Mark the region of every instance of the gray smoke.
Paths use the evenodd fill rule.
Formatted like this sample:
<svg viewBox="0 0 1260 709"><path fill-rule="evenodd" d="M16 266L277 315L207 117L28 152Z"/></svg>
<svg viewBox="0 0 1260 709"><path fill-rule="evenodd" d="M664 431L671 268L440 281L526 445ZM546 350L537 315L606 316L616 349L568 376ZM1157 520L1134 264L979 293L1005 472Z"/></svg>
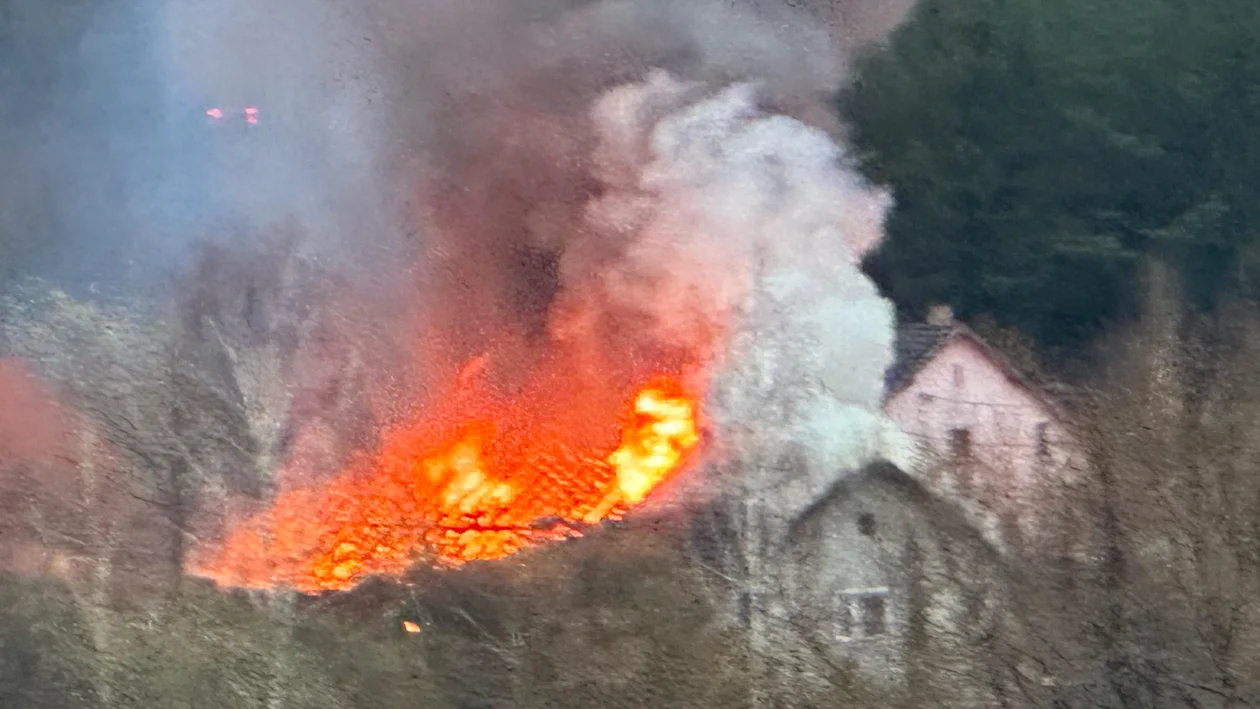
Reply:
<svg viewBox="0 0 1260 709"><path fill-rule="evenodd" d="M588 111L603 93L619 85L643 80L655 69L711 87L755 80L761 106L828 131L836 130L828 101L845 78L849 50L879 32L871 2L819 3L818 13L778 4L715 0L608 0L603 2L479 0L374 1L355 3L222 0L214 3L171 3L163 14L163 48L176 77L227 104L255 103L262 110L260 137L225 164L219 186L227 210L259 224L295 213L308 233L341 257L354 255L380 274L406 265L418 283L417 305L455 362L483 351L504 334L529 338L546 334L555 296L574 250L589 251L581 259L616 260L615 245L592 238L583 210L608 187L593 160L597 137Z"/></svg>
<svg viewBox="0 0 1260 709"><path fill-rule="evenodd" d="M41 275L78 294L167 283L200 241L265 232L279 222L300 223L314 249L335 262L353 261L368 269L422 276L444 303L459 295L462 309L481 326L524 314L536 328L553 284L549 271L567 238L573 212L593 188L587 159L593 137L585 112L601 92L660 67L687 81L762 81L760 101L832 130L828 98L844 79L851 50L884 34L909 4L872 0L812 1L803 10L769 0L426 0L200 1L142 0L107 5L81 0L59 3L13 0L0 18L0 153L9 169L0 174L0 263L8 275ZM244 129L239 111L247 105L260 109L260 125ZM223 108L232 127L206 125L208 107Z"/></svg>
<svg viewBox="0 0 1260 709"><path fill-rule="evenodd" d="M13 0L0 20L5 39L0 71L1 152L6 163L1 255L8 272L56 276L65 286L84 291L97 280L125 286L166 279L197 241L265 230L278 221L296 218L321 250L383 268L405 263L406 248L422 250L409 265L442 275L438 280L507 283L489 298L473 298L476 312L493 321L519 294L541 299L536 271L566 235L552 233L541 246L521 228L527 212L557 221L591 189L584 162L592 137L584 114L599 93L663 67L681 78L717 82L763 80L762 99L820 126L831 121L825 100L844 78L847 51L881 33L897 13L875 0L820 1L807 11L764 0L614 1L531 0L203 1L138 0L113 4ZM258 129L208 127L204 110L220 106L238 125L244 105L260 109ZM446 226L446 236L433 236L432 221Z"/></svg>
<svg viewBox="0 0 1260 709"><path fill-rule="evenodd" d="M87 1L58 16L71 24L60 36L22 41L0 78L16 90L0 93L7 134L0 141L9 164L30 166L34 179L4 176L23 193L1 223L0 257L9 271L53 273L71 290L110 280L127 289L183 263L201 241L264 233L280 223L297 225L309 254L346 272L365 291L386 292L417 311L399 316L422 321L427 345L454 363L511 339L530 351L558 339L650 356L656 347L682 349L695 358L724 357L718 406L731 430L759 410L774 411L773 436L809 440L825 465L852 464L880 450L877 394L889 353L890 311L856 269L856 258L877 241L886 199L845 168L830 102L856 49L886 34L909 4L867 0L816 0L802 8L764 0L263 0L143 0L102 9ZM30 77L9 67L35 66L48 45L71 49L60 72ZM49 3L14 2L27 27L38 27ZM214 106L237 118L237 126L208 126L204 109ZM258 126L240 124L244 106L259 108ZM735 337L736 351L711 351L724 336Z"/></svg>

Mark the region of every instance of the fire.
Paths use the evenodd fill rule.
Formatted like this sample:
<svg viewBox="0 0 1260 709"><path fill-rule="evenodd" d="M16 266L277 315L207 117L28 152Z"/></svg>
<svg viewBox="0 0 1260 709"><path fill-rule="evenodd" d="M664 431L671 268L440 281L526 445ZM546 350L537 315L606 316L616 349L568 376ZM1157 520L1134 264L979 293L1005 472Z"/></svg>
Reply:
<svg viewBox="0 0 1260 709"><path fill-rule="evenodd" d="M628 503L638 503L679 464L683 457L699 440L693 403L685 398L672 398L657 390L646 390L636 397L635 411L643 420L638 428L628 433L621 447L610 456L610 463L616 468L619 491Z"/></svg>
<svg viewBox="0 0 1260 709"><path fill-rule="evenodd" d="M699 441L693 402L683 397L672 397L659 389L646 389L637 395L634 406L637 423L624 432L622 443L607 459L616 472L616 487L595 510L588 514L585 521L592 524L598 522L618 503L638 504L681 463L687 454Z"/></svg>
<svg viewBox="0 0 1260 709"><path fill-rule="evenodd" d="M627 390L620 417L602 399L566 389L563 377L541 376L510 398L495 397L478 385L486 362L474 359L456 378L456 392L421 420L387 433L379 455L359 461L322 488L295 489L281 494L267 510L232 530L220 550L193 570L224 585L263 588L285 585L305 592L349 589L371 574L399 575L421 560L447 565L506 557L531 544L578 535L575 527L621 516L687 463L700 441L697 400L676 376L656 377Z"/></svg>

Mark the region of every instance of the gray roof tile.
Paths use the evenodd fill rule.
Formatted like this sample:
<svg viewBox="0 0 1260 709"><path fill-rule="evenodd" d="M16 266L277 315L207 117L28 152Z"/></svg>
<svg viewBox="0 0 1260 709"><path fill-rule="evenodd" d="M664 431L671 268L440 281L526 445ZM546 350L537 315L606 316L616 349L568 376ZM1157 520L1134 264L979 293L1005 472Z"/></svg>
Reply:
<svg viewBox="0 0 1260 709"><path fill-rule="evenodd" d="M908 384L914 376L931 358L936 351L954 332L956 328L952 325L936 325L920 323L898 325L896 334L894 363L888 369L885 376L886 392L890 394L895 393Z"/></svg>

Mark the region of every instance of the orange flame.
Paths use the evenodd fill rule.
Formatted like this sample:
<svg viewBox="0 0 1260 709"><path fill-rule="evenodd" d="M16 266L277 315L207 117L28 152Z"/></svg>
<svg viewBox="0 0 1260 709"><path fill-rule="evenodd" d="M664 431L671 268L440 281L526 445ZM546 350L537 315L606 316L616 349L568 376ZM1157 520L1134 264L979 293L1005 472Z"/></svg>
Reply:
<svg viewBox="0 0 1260 709"><path fill-rule="evenodd" d="M689 451L698 444L699 438L693 402L685 397L673 396L659 389L650 388L639 392L635 399L634 410L637 420L634 425L623 433L622 444L606 459L616 472L616 487L584 520L591 525L604 518L615 505L623 502L631 505L641 503L652 490L679 466Z"/></svg>
<svg viewBox="0 0 1260 709"><path fill-rule="evenodd" d="M388 433L379 456L354 466L322 489L298 489L281 494L270 508L232 531L216 555L193 571L225 585L264 588L284 585L304 592L349 589L372 574L399 575L423 559L449 565L506 557L533 543L578 535L573 525L617 517L646 498L655 487L681 468L700 441L697 405L677 377L660 377L629 391L633 402L619 427L614 416L601 425L598 405L558 392L557 378L544 377L506 403L482 396L472 383L486 364L480 358L467 365L456 380L460 389L441 409L417 423Z"/></svg>

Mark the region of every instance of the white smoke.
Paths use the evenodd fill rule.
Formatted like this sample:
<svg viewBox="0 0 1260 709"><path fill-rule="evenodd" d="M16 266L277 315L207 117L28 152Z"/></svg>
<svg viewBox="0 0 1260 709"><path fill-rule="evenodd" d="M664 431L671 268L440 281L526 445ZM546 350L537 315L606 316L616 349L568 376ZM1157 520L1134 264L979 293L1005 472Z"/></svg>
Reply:
<svg viewBox="0 0 1260 709"><path fill-rule="evenodd" d="M580 277L582 295L592 297L586 273L598 272L603 307L634 313L654 325L656 337L716 360L709 414L724 442L742 456L763 458L792 450L805 454L800 477L789 481L781 477L747 480L755 488L777 492L776 505L795 509L817 498L837 477L879 458L907 466L912 445L881 410L885 374L893 359L894 311L860 269L861 257L881 241L890 195L867 184L850 166L843 151L825 132L757 107L755 86L744 82L713 92L700 83L679 82L660 70L641 83L619 87L604 96L591 113L598 133L597 172L608 191L587 209L588 232L606 248L611 241L620 257L600 268L587 261L590 251L571 247L562 263L565 273Z"/></svg>

